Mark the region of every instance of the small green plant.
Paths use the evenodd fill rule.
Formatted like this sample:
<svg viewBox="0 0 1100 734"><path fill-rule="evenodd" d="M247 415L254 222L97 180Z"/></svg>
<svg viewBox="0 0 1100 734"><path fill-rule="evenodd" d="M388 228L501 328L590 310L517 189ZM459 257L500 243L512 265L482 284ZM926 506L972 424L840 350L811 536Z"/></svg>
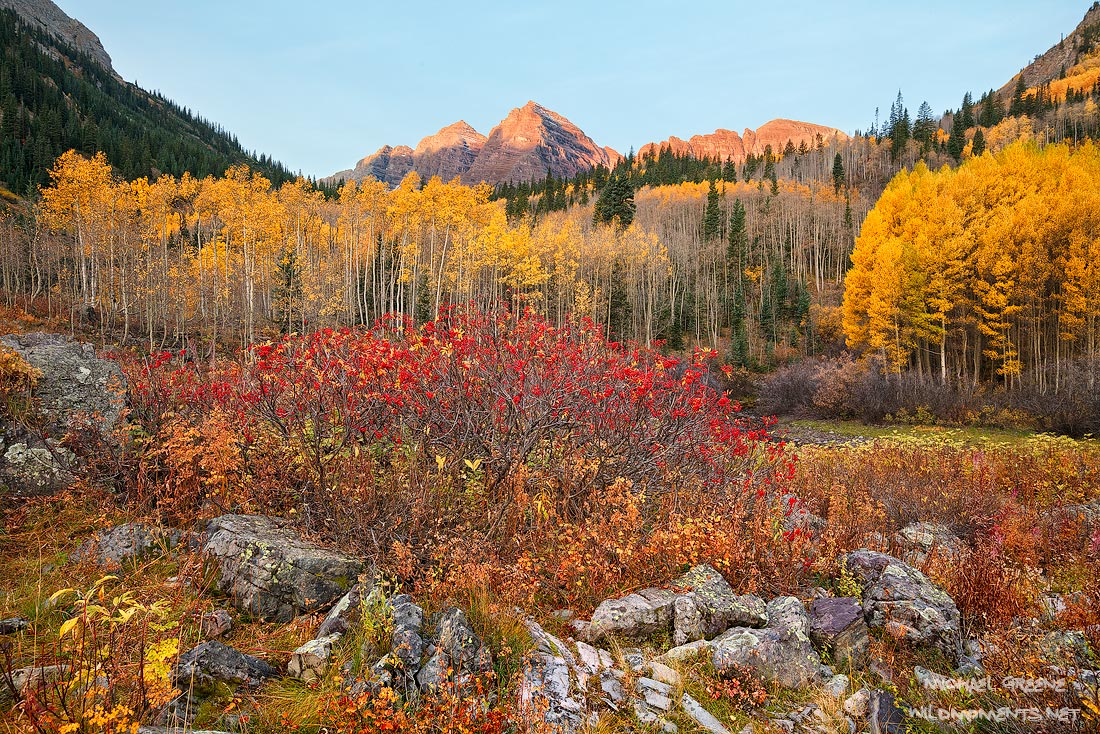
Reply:
<svg viewBox="0 0 1100 734"><path fill-rule="evenodd" d="M846 558L842 558L840 564L840 569L834 584L835 590L842 596L847 597L862 598L863 592L863 587L860 581L848 568Z"/></svg>

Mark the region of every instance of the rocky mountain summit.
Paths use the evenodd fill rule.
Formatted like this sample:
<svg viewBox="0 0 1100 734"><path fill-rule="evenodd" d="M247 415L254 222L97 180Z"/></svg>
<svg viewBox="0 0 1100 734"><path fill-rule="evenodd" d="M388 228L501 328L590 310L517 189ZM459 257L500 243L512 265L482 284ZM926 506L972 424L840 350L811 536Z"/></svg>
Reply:
<svg viewBox="0 0 1100 734"><path fill-rule="evenodd" d="M416 171L423 180L437 175L446 182L459 177L463 183L474 184L484 181L493 184L505 181L523 181L544 176L548 169L554 176L567 178L598 165L610 166L621 157L614 150L600 147L568 119L530 100L525 106L515 109L485 137L464 121L456 122L421 140L414 149L407 146L385 146L359 161L355 168L333 174L328 180L362 180L371 177L395 187L411 171Z"/></svg>
<svg viewBox="0 0 1100 734"><path fill-rule="evenodd" d="M506 118L492 130L481 153L461 179L466 183L516 181L524 181L543 177L547 171L559 178L568 178L598 165L611 167L620 157L615 151L600 147L579 128L564 117L530 100L524 107L512 110Z"/></svg>
<svg viewBox="0 0 1100 734"><path fill-rule="evenodd" d="M640 157L666 149L678 155L688 155L698 158L706 157L741 162L750 154L758 156L763 154L769 145L776 154L781 153L789 140L796 148L803 144L813 148L818 141L847 140L849 136L838 129L806 122L784 119L776 119L766 123L756 130L746 128L741 135L731 130L719 129L709 134L695 135L686 140L673 136L664 141L643 146L639 152Z"/></svg>
<svg viewBox="0 0 1100 734"><path fill-rule="evenodd" d="M11 8L26 22L41 28L89 56L103 67L114 72L111 59L97 35L79 21L69 16L51 0L0 0L0 8Z"/></svg>

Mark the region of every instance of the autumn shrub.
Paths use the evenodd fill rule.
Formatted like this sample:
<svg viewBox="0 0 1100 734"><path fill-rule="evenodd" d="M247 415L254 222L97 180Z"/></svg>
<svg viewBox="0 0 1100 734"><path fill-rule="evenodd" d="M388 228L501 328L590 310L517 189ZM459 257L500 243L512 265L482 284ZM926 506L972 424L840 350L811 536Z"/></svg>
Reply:
<svg viewBox="0 0 1100 734"><path fill-rule="evenodd" d="M15 351L7 347L0 346L0 419L14 420L22 422L27 420L33 410L33 392L41 373L29 364Z"/></svg>
<svg viewBox="0 0 1100 734"><path fill-rule="evenodd" d="M65 589L54 592L49 602L70 609L70 616L61 624L45 667L24 685L22 711L38 732L79 732L83 734L120 734L134 731L149 713L165 705L178 694L171 683L171 670L179 651L179 629L167 599L144 604L132 591L118 588L116 576L103 576L86 589Z"/></svg>
<svg viewBox="0 0 1100 734"><path fill-rule="evenodd" d="M644 347L610 342L587 320L556 327L532 314L486 313L466 309L447 312L420 327L393 317L366 329L325 330L250 347L236 361L205 369L167 353L130 368L134 411L151 437L131 486L164 488L142 498L178 513L218 496L217 509L293 512L306 528L383 561L402 579L442 579L454 565L501 570L490 576L499 587L513 584L518 597L568 600L655 579L686 564L707 560L748 577L760 572L773 580L793 574L781 524L783 509L772 507L790 472L790 459L780 445L768 441L767 422L747 425L736 404L712 387L706 351L685 362ZM510 570L537 563L539 572L518 580ZM222 441L221 455L212 456L214 441Z"/></svg>

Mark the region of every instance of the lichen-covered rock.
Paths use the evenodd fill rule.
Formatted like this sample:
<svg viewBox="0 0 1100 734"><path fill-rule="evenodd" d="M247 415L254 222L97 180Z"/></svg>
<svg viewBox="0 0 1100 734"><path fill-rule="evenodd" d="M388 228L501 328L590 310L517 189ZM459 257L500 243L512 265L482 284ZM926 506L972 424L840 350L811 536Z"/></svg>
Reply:
<svg viewBox="0 0 1100 734"><path fill-rule="evenodd" d="M722 575L708 565L699 565L670 583L670 588L647 588L617 599L606 600L598 606L586 631L588 640L595 641L607 636L641 640L659 633L672 632L675 646L701 639L711 639L732 626L761 627L767 622L764 602L755 596L736 594Z"/></svg>
<svg viewBox="0 0 1100 734"><path fill-rule="evenodd" d="M915 565L921 564L934 552L953 559L963 551L963 543L947 526L937 523L922 521L907 525L895 534L894 539L901 551L902 558L908 563Z"/></svg>
<svg viewBox="0 0 1100 734"><path fill-rule="evenodd" d="M766 604L757 597L750 595L741 596L736 594L725 578L709 565L701 565L693 568L674 582L674 587L688 589L686 593L677 596L674 603L673 638L674 645L682 645L695 640L710 639L735 626L759 628L767 624Z"/></svg>
<svg viewBox="0 0 1100 734"><path fill-rule="evenodd" d="M237 608L253 617L266 621L287 622L300 614L326 608L347 592L363 569L362 563L356 559L303 540L290 530L282 527L273 519L263 516L225 515L210 522L203 552L219 564L219 589L230 597Z"/></svg>
<svg viewBox="0 0 1100 734"><path fill-rule="evenodd" d="M63 334L35 333L6 335L0 338L0 343L16 351L28 364L41 372L35 391L44 415L50 423L51 433L64 433L80 415L92 418L97 428L107 435L117 426L124 405L128 382L117 362L98 358L92 345L76 341Z"/></svg>
<svg viewBox="0 0 1100 734"><path fill-rule="evenodd" d="M76 457L56 441L51 439L44 444L32 445L34 443L22 442L13 443L3 451L3 460L0 464L0 486L4 486L14 493L25 495L49 494L63 490L74 481L73 469L76 464Z"/></svg>
<svg viewBox="0 0 1100 734"><path fill-rule="evenodd" d="M279 671L266 662L253 656L244 654L219 642L209 641L201 644L181 655L173 677L176 687L185 692L196 690L207 690L215 683L225 683L253 688L259 686L265 679L278 677Z"/></svg>
<svg viewBox="0 0 1100 734"><path fill-rule="evenodd" d="M725 632L713 641L712 659L715 669L720 672L737 668L749 668L762 678L774 681L787 688L800 689L820 681L822 673L822 665L820 657L813 647L808 635L810 620L801 602L792 597L781 597L770 601L767 607L769 626L762 629L735 627Z"/></svg>
<svg viewBox="0 0 1100 734"><path fill-rule="evenodd" d="M366 586L362 584L356 584L342 597L332 607L319 627L315 637L320 638L335 634L340 635L344 634L355 625L359 623L364 605L367 599L374 590L374 586Z"/></svg>
<svg viewBox="0 0 1100 734"><path fill-rule="evenodd" d="M289 661L287 670L289 675L306 683L312 683L321 679L329 667L332 657L334 646L342 636L338 634L331 634L326 636L313 639L300 646L293 652Z"/></svg>
<svg viewBox="0 0 1100 734"><path fill-rule="evenodd" d="M674 616L674 606L677 595L671 591L663 589L645 589L618 599L605 600L594 611L588 631L589 640L595 641L607 636L623 637L629 639L643 639L657 633L665 632L671 629Z"/></svg>
<svg viewBox="0 0 1100 734"><path fill-rule="evenodd" d="M890 627L891 631L914 644L932 646L941 650L953 660L957 660L961 644L959 611L951 597L920 571L892 556L868 550L858 550L846 555L846 567L859 576L863 583L863 610L868 623L873 628Z"/></svg>
<svg viewBox="0 0 1100 734"><path fill-rule="evenodd" d="M179 544L183 536L179 530L168 529L136 522L119 525L99 532L79 547L72 557L77 561L88 561L106 569L116 568L154 554L164 554Z"/></svg>
<svg viewBox="0 0 1100 734"><path fill-rule="evenodd" d="M537 650L528 654L524 660L519 690L519 711L531 720L541 720L564 734L572 734L582 729L586 722L586 703L583 691L576 690L571 684L570 666L564 658Z"/></svg>
<svg viewBox="0 0 1100 734"><path fill-rule="evenodd" d="M862 607L859 600L847 597L816 599L811 605L810 613L811 619L810 636L815 645L821 650L829 652L832 660L839 665L849 667L859 667L865 659L869 648L869 634Z"/></svg>

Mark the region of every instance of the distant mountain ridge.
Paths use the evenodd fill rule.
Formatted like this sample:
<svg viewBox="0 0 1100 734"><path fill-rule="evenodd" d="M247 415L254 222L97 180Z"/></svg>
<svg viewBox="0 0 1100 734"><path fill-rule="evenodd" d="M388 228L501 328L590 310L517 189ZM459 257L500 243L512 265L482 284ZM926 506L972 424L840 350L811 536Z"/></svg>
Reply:
<svg viewBox="0 0 1100 734"><path fill-rule="evenodd" d="M673 136L659 143L650 143L640 149L639 156L657 154L664 148L678 155L689 155L696 158L709 158L738 163L743 162L749 154L756 156L764 154L769 145L775 154L781 154L789 140L797 149L803 143L812 148L820 138L824 142L850 139L847 134L838 129L806 122L784 119L774 119L754 130L746 128L741 136L732 130L720 129L710 134L696 135L687 140Z"/></svg>
<svg viewBox="0 0 1100 734"><path fill-rule="evenodd" d="M420 141L415 149L402 145L394 147L387 145L359 161L354 168L335 173L325 180L332 183L342 180L361 181L371 177L393 186L398 185L410 171L416 171L423 180L437 175L446 181L458 178L465 184L517 182L543 178L547 172L559 179L567 179L597 166L612 167L623 157L617 151L597 144L567 118L530 100L524 107L515 109L485 137L463 121L455 123ZM839 129L800 121L777 119L766 123L756 130L746 129L742 135L729 130L720 129L711 134L694 136L688 140L672 137L659 143L650 143L642 147L638 154L656 153L665 147L678 154L743 162L748 154L762 155L769 144L775 153L780 154L789 140L797 147L803 143L813 147L819 138L826 142L834 139L847 140L849 136Z"/></svg>

